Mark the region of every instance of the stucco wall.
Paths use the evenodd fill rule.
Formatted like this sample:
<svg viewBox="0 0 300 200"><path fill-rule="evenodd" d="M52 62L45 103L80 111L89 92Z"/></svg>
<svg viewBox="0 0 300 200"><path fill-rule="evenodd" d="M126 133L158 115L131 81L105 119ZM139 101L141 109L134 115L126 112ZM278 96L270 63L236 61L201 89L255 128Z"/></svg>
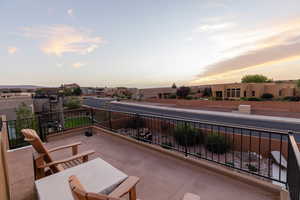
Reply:
<svg viewBox="0 0 300 200"><path fill-rule="evenodd" d="M233 110L237 110L239 105L251 105L252 110L269 111L290 112L300 112L300 102L291 102L269 101L260 101L262 102L256 101L221 101L199 100L189 100L167 99L147 99L146 102L161 103L172 104L178 106L182 106L194 108L224 108Z"/></svg>

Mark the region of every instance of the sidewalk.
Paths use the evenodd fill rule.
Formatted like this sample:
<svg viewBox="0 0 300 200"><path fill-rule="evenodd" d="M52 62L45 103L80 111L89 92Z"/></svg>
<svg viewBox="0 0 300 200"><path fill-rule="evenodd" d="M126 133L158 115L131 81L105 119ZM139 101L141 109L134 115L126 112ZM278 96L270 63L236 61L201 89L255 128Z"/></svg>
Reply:
<svg viewBox="0 0 300 200"><path fill-rule="evenodd" d="M235 118L239 118L256 120L267 121L278 122L295 123L300 125L300 119L296 118L285 117L269 116L261 115L249 114L245 114L228 112L212 111L204 110L179 108L169 107L165 106L151 105L148 103L137 103L121 102L113 101L110 103L131 106L143 107L155 109L160 109L172 111L182 112L198 114L221 116Z"/></svg>

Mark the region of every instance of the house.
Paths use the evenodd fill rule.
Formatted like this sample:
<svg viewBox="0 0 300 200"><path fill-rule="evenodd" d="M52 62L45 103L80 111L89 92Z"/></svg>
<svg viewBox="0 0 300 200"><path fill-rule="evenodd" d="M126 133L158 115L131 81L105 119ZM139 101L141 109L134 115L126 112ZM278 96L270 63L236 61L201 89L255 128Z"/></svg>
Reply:
<svg viewBox="0 0 300 200"><path fill-rule="evenodd" d="M216 98L225 99L238 99L242 97L243 97L250 98L248 97L260 98L263 94L267 93L271 94L276 98L283 98L289 96L295 96L297 91L297 87L294 81L284 81L282 82L259 83L241 83L219 84L213 85L211 86L212 92L212 96Z"/></svg>
<svg viewBox="0 0 300 200"><path fill-rule="evenodd" d="M161 88L154 88L140 89L138 92L139 94L142 99L157 98L161 99L164 98L168 98L168 96L172 94L176 94L176 88L167 87L163 87Z"/></svg>
<svg viewBox="0 0 300 200"><path fill-rule="evenodd" d="M82 93L82 95L89 96L103 96L103 97L105 96L104 92L104 88L92 87L81 87Z"/></svg>
<svg viewBox="0 0 300 200"><path fill-rule="evenodd" d="M78 84L74 83L70 84L63 84L61 87L65 89L71 89L71 90L76 88L80 88L80 86Z"/></svg>

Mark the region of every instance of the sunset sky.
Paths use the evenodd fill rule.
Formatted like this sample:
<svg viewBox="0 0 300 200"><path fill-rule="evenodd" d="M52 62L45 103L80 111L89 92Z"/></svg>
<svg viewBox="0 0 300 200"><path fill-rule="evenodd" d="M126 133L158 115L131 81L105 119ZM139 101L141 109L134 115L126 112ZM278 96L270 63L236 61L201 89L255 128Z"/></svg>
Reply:
<svg viewBox="0 0 300 200"><path fill-rule="evenodd" d="M171 86L174 81L178 85L195 85L219 83L239 82L242 76L246 74L264 74L276 80L281 79L300 79L300 0L218 0L88 0L82 1L53 0L49 1L27 0L0 0L0 68L0 85L27 84L50 86L58 86L62 83L71 83L75 82L82 86L106 86L110 87L121 86L144 88L149 87Z"/></svg>

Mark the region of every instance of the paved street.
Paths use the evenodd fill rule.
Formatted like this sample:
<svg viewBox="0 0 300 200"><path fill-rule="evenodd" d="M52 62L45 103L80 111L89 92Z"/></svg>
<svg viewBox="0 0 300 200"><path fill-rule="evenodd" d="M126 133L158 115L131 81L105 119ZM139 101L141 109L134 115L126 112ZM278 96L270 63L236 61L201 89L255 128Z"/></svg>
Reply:
<svg viewBox="0 0 300 200"><path fill-rule="evenodd" d="M221 123L243 126L249 126L259 128L277 129L287 131L285 130L290 130L300 132L300 123L274 121L262 119L261 118L257 119L252 118L232 117L229 116L208 114L188 112L182 112L175 110L168 109L168 110L163 109L159 108L148 107L144 107L133 105L126 105L109 103L108 104L109 100L105 100L93 98L88 98L84 100L84 105L88 105L88 106L101 108L105 105L109 104L109 108L113 110L123 111L128 112L133 112L142 114L150 114L168 116L189 119L207 121Z"/></svg>

